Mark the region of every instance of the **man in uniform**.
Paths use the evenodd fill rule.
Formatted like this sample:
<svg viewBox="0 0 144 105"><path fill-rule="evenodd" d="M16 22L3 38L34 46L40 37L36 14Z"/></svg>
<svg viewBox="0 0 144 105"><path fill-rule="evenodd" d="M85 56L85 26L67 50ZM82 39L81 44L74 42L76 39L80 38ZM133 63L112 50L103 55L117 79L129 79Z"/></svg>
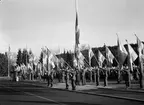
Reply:
<svg viewBox="0 0 144 105"><path fill-rule="evenodd" d="M108 80L107 82L108 76L108 70L106 69L109 69L105 67L103 68L104 80L104 86L107 86L108 84Z"/></svg>
<svg viewBox="0 0 144 105"><path fill-rule="evenodd" d="M80 85L80 72L77 68L76 71L76 85Z"/></svg>
<svg viewBox="0 0 144 105"><path fill-rule="evenodd" d="M76 90L76 86L75 82L76 78L76 72L73 68L71 71L71 80L72 90Z"/></svg>
<svg viewBox="0 0 144 105"><path fill-rule="evenodd" d="M82 81L82 85L86 85L86 79L85 76L86 70L85 66L82 70L82 75L81 73Z"/></svg>
<svg viewBox="0 0 144 105"><path fill-rule="evenodd" d="M53 86L53 81L54 75L54 71L53 69L50 73L49 77L50 81L50 84L52 88Z"/></svg>
<svg viewBox="0 0 144 105"><path fill-rule="evenodd" d="M130 69L127 68L129 67L124 67L124 78L126 86L126 89L130 87Z"/></svg>
<svg viewBox="0 0 144 105"><path fill-rule="evenodd" d="M100 68L96 67L96 86L99 86L100 78L100 74L99 69Z"/></svg>
<svg viewBox="0 0 144 105"><path fill-rule="evenodd" d="M68 67L65 71L65 77L66 89L70 88L69 87L69 72Z"/></svg>

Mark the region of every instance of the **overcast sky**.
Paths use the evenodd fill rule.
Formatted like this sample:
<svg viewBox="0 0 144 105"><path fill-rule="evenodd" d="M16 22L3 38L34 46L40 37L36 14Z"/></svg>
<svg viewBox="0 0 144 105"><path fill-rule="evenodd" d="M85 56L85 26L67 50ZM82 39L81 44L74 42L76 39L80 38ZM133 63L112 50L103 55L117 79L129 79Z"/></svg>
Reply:
<svg viewBox="0 0 144 105"><path fill-rule="evenodd" d="M11 46L11 50L17 52L18 48L22 48L27 47L32 49L35 54L39 55L42 46L46 46L51 49L58 49L59 46L62 49L74 49L75 30L75 0L1 0L0 5L0 52L7 51L9 43ZM116 45L117 38L116 33L118 33L122 44L126 44L125 39L126 39L131 43L136 43L136 39L133 33L136 33L139 38L144 41L144 0L78 0L78 6L80 33L80 44L90 44L91 47L100 47L104 45L104 43L109 46Z"/></svg>

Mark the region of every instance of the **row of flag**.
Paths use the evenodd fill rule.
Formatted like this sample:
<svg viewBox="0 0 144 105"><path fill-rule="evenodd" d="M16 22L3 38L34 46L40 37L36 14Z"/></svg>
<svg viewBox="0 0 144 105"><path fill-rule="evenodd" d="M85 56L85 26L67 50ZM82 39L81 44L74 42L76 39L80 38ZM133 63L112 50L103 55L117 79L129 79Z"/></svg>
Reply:
<svg viewBox="0 0 144 105"><path fill-rule="evenodd" d="M102 65L105 59L107 63L108 66L110 62L110 64L112 64L114 59L116 60L119 66L119 68L122 68L123 65L127 57L128 57L128 62L127 62L129 67L130 67L131 70L133 70L133 64L135 60L139 57L140 58L144 58L144 45L140 39L136 36L137 40L137 46L138 44L137 48L138 54L136 53L132 47L128 42L126 39L128 50L126 50L124 46L121 43L119 39L119 37L117 37L117 45L118 45L117 49L118 59L115 58L115 57L109 48L105 45L104 44L106 54L105 55L105 56L98 50L97 58L90 47L89 48L88 52L89 62L89 66L91 66L91 60L93 56L97 62L99 67L102 67ZM83 61L84 62L85 57L84 57L80 51L78 52L80 53L75 52L77 55L78 61L81 62ZM83 64L83 63L79 63L82 64Z"/></svg>

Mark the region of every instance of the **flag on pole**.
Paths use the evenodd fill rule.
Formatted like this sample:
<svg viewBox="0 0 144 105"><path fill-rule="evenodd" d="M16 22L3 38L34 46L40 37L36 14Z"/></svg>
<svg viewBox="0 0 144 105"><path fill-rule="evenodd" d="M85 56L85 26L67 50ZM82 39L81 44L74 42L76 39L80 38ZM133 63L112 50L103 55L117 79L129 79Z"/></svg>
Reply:
<svg viewBox="0 0 144 105"><path fill-rule="evenodd" d="M47 49L43 48L42 48L43 60L43 64L46 64L47 62Z"/></svg>
<svg viewBox="0 0 144 105"><path fill-rule="evenodd" d="M137 42L138 48L139 56L140 58L143 54L144 56L144 45L140 39L136 36L137 38Z"/></svg>
<svg viewBox="0 0 144 105"><path fill-rule="evenodd" d="M137 58L138 56L131 46L128 42L127 40L128 48L128 52L130 56L130 58L132 61L133 63Z"/></svg>
<svg viewBox="0 0 144 105"><path fill-rule="evenodd" d="M114 57L115 58L111 51L110 50L107 46L105 46L106 50L106 58L109 64L110 62L112 65L113 61Z"/></svg>
<svg viewBox="0 0 144 105"><path fill-rule="evenodd" d="M122 45L121 45L118 35L117 37L117 41L118 49L117 47L118 55L119 66L122 67L123 64L128 54L124 46Z"/></svg>
<svg viewBox="0 0 144 105"><path fill-rule="evenodd" d="M88 52L89 60L89 64L91 67L91 60L94 55L94 54L91 48L90 47Z"/></svg>
<svg viewBox="0 0 144 105"><path fill-rule="evenodd" d="M98 61L99 67L102 67L103 61L104 63L105 58L102 53L98 50Z"/></svg>
<svg viewBox="0 0 144 105"><path fill-rule="evenodd" d="M89 50L89 59L91 60L94 55L94 54L91 48Z"/></svg>
<svg viewBox="0 0 144 105"><path fill-rule="evenodd" d="M78 66L77 61L74 55L73 58L73 66L76 67Z"/></svg>
<svg viewBox="0 0 144 105"><path fill-rule="evenodd" d="M79 47L80 41L79 43L80 32L78 22L78 17L77 6L77 2L75 0L76 5L75 3L76 8L75 6L76 11L76 15L75 26L75 56L78 62L78 55L80 51Z"/></svg>
<svg viewBox="0 0 144 105"><path fill-rule="evenodd" d="M59 59L60 65L60 67L63 68L65 63L64 59L62 58Z"/></svg>
<svg viewBox="0 0 144 105"><path fill-rule="evenodd" d="M80 44L79 40L80 34L80 32L78 22L78 13L76 9L76 15L75 28L75 36L76 40L75 38L76 42L76 45Z"/></svg>
<svg viewBox="0 0 144 105"><path fill-rule="evenodd" d="M133 71L133 68L132 63L136 60L138 56L131 46L128 42L127 40L126 40L128 48L128 64L130 68L131 71Z"/></svg>
<svg viewBox="0 0 144 105"><path fill-rule="evenodd" d="M79 52L78 57L78 62L80 67L84 66L84 60L85 58L81 52Z"/></svg>

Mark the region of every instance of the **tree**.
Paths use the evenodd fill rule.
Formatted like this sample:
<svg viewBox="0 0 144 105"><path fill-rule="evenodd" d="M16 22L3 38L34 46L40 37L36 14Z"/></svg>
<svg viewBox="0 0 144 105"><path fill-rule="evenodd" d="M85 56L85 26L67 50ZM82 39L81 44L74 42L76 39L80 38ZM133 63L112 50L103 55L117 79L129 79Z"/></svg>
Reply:
<svg viewBox="0 0 144 105"><path fill-rule="evenodd" d="M17 58L17 59L16 63L20 66L22 63L22 53L20 48L18 51Z"/></svg>
<svg viewBox="0 0 144 105"><path fill-rule="evenodd" d="M0 76L7 76L8 74L8 62L7 53L5 54L0 53Z"/></svg>
<svg viewBox="0 0 144 105"><path fill-rule="evenodd" d="M23 49L22 58L22 64L23 62L26 66L28 62L29 64L29 55L27 50L25 49Z"/></svg>
<svg viewBox="0 0 144 105"><path fill-rule="evenodd" d="M43 63L43 51L42 53L41 51L39 60L42 65Z"/></svg>
<svg viewBox="0 0 144 105"><path fill-rule="evenodd" d="M67 52L66 55L67 60L66 58L66 60L69 65L69 66L73 67L73 56L71 52Z"/></svg>

